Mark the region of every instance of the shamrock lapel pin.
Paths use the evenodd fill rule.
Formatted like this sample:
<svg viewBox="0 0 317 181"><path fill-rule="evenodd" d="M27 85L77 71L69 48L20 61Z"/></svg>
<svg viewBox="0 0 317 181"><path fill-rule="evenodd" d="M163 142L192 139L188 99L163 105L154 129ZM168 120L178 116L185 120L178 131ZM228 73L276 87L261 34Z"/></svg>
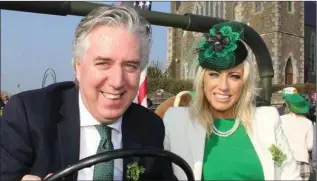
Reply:
<svg viewBox="0 0 317 181"><path fill-rule="evenodd" d="M272 159L277 166L280 167L287 158L286 154L283 153L280 148L273 144L272 144L270 148L269 149L272 155Z"/></svg>
<svg viewBox="0 0 317 181"><path fill-rule="evenodd" d="M145 172L145 168L143 166L139 166L137 162L134 162L127 165L127 173L126 178L129 180L138 181L140 177L140 175L144 173Z"/></svg>

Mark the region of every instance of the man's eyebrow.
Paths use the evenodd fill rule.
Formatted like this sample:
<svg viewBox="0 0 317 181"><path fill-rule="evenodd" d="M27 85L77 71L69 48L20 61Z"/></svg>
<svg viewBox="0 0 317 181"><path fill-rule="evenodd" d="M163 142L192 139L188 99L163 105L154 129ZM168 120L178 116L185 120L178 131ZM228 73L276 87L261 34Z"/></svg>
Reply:
<svg viewBox="0 0 317 181"><path fill-rule="evenodd" d="M129 63L140 64L140 60L129 60L125 61L125 63Z"/></svg>
<svg viewBox="0 0 317 181"><path fill-rule="evenodd" d="M97 56L98 57L94 58L94 61L101 61L99 60L104 61L112 61L112 59L107 57ZM127 60L123 62L126 63L140 64L141 61L139 60Z"/></svg>
<svg viewBox="0 0 317 181"><path fill-rule="evenodd" d="M100 56L96 56L98 57L94 58L94 61L99 60L108 61L112 60L109 58Z"/></svg>

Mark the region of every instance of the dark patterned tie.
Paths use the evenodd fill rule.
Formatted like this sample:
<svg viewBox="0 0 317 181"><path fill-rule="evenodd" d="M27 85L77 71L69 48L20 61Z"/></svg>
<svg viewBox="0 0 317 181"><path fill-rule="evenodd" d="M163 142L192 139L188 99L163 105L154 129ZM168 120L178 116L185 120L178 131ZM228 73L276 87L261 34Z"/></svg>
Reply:
<svg viewBox="0 0 317 181"><path fill-rule="evenodd" d="M108 162L103 162L95 165L94 170L93 180L95 181L100 180L105 180L109 181L113 180L114 164L114 160L112 160ZM99 133L101 138L100 142L98 147L97 154L113 150L113 145L111 141L111 128L105 125L97 125L95 126Z"/></svg>

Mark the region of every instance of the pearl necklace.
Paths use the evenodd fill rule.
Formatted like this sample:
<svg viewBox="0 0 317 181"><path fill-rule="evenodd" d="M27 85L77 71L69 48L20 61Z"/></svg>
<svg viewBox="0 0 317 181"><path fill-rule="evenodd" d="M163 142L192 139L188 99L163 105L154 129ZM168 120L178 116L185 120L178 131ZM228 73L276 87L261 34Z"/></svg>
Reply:
<svg viewBox="0 0 317 181"><path fill-rule="evenodd" d="M213 124L213 133L218 136L223 137L227 137L231 135L236 131L240 124L240 120L239 119L235 119L235 121L234 125L231 129L226 132L219 131Z"/></svg>

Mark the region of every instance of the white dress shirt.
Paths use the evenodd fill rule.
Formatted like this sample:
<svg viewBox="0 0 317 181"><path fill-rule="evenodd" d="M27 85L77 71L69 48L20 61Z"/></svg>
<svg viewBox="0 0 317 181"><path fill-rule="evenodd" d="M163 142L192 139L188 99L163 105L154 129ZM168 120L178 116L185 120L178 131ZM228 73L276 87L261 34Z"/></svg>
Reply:
<svg viewBox="0 0 317 181"><path fill-rule="evenodd" d="M98 131L94 126L100 124L88 111L84 105L81 97L79 92L79 103L80 125L80 160L82 159L96 154L99 144L101 138ZM122 133L121 129L122 117L120 117L116 122L108 126L112 128L112 142L114 149L122 149ZM113 180L122 180L123 164L123 159L115 159L114 162L114 175ZM77 180L93 180L94 166L83 169L78 172Z"/></svg>
<svg viewBox="0 0 317 181"><path fill-rule="evenodd" d="M308 119L304 117L299 117L292 113L281 116L282 126L286 136L288 139L289 144L293 152L294 158L298 161L309 163L309 156L308 152L312 150L313 142L313 127L312 122Z"/></svg>

